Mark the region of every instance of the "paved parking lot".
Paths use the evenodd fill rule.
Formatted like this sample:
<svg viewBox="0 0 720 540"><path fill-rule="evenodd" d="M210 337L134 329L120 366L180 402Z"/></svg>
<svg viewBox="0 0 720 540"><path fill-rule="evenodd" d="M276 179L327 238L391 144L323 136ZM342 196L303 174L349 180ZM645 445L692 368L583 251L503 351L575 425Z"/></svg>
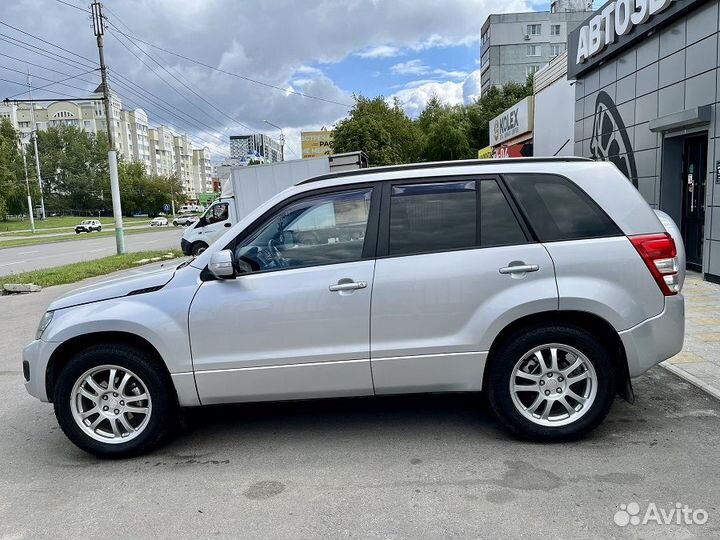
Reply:
<svg viewBox="0 0 720 540"><path fill-rule="evenodd" d="M0 539L61 538L272 538L305 537L441 538L448 537L521 538L546 537L573 538L720 538L720 402L657 366L635 383L638 399L634 406L617 400L606 423L588 439L573 444L543 445L518 442L506 436L477 396L422 396L215 407L190 413L186 433L152 455L128 461L105 462L89 457L70 444L58 428L50 408L25 395L20 370L20 348L31 338L40 315L50 299L69 287L58 287L30 296L0 298ZM644 513L650 502L669 512L677 502L709 513L706 525L615 525L614 518L621 505L636 502Z"/></svg>

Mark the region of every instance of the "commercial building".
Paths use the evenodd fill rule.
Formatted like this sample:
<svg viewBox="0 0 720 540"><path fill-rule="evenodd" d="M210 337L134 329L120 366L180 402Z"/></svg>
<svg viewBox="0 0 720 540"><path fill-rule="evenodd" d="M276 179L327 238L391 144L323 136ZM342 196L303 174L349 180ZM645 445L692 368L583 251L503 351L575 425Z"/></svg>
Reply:
<svg viewBox="0 0 720 540"><path fill-rule="evenodd" d="M231 158L240 159L254 152L263 157L266 163L271 163L283 161L283 149L279 142L264 134L256 134L236 135L230 136L230 152Z"/></svg>
<svg viewBox="0 0 720 540"><path fill-rule="evenodd" d="M574 156L574 141L575 125L572 107L567 105L574 103L575 91L574 84L567 79L567 52L564 52L535 74L534 81L534 136L533 155L539 157L564 156Z"/></svg>
<svg viewBox="0 0 720 540"><path fill-rule="evenodd" d="M483 25L481 33L481 91L485 92L494 86L501 86L509 82L524 83L529 75L535 74L543 66L566 50L568 33L586 19L592 7L592 0L556 0L551 2L549 12L510 13L490 15Z"/></svg>
<svg viewBox="0 0 720 540"><path fill-rule="evenodd" d="M717 116L720 100L719 39L719 0L624 0L608 2L571 34L568 53L568 77L575 80L575 153L580 156L612 161L624 172L651 205L668 213L680 227L684 238L689 268L703 272L707 279L720 283L720 125Z"/></svg>
<svg viewBox="0 0 720 540"><path fill-rule="evenodd" d="M529 157L533 155L534 106L534 96L529 96L508 109L489 122L489 139L492 150L492 158Z"/></svg>
<svg viewBox="0 0 720 540"><path fill-rule="evenodd" d="M318 131L305 131L301 132L301 144L302 158L305 159L320 157L332 154L333 131L324 128Z"/></svg>

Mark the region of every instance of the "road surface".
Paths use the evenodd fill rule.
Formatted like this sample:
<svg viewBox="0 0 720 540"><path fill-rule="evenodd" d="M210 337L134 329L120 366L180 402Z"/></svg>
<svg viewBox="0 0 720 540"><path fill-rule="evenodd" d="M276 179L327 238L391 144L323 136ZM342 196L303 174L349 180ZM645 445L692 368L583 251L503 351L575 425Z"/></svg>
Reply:
<svg viewBox="0 0 720 540"><path fill-rule="evenodd" d="M0 275L4 275L46 268L95 259L115 254L115 236L107 236L94 239L86 239L45 244L40 244L0 249ZM167 249L179 249L183 228L168 228L168 231L131 234L124 237L127 252Z"/></svg>
<svg viewBox="0 0 720 540"><path fill-rule="evenodd" d="M78 450L61 434L51 408L26 395L21 372L21 347L32 339L37 323L49 302L75 285L48 288L34 295L0 297L0 462L0 539L256 538L474 538L661 539L720 538L720 402L657 366L634 382L638 398L634 406L617 399L606 422L587 439L569 444L536 444L520 442L508 436L476 395L430 395L212 407L192 413L185 433L152 454L131 460L103 462ZM628 525L622 509L635 502L644 514L652 503L667 514L677 503L708 512L707 524ZM242 329L232 338L242 347Z"/></svg>

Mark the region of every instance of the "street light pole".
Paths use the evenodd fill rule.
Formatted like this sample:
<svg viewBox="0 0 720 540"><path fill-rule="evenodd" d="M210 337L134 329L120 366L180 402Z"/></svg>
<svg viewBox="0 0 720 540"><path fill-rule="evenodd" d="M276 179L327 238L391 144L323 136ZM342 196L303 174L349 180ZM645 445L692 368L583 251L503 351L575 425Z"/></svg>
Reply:
<svg viewBox="0 0 720 540"><path fill-rule="evenodd" d="M26 149L25 144L21 141L23 160L25 176L27 193L27 200L29 212L30 222L31 220L31 227L33 234L36 232L35 228L34 215L31 195L29 181L27 162L26 155Z"/></svg>
<svg viewBox="0 0 720 540"><path fill-rule="evenodd" d="M284 161L284 152L285 138L283 130L281 127L268 121L269 120L264 120L264 124L265 123L279 130L280 132L281 155L281 161Z"/></svg>
<svg viewBox="0 0 720 540"><path fill-rule="evenodd" d="M31 107L31 116L32 128L31 135L34 147L36 171L40 192L41 212L41 219L46 220L46 215L44 202L43 187L40 166L39 156L37 142L37 128L35 119L34 104L32 100L32 80L28 71L27 79L28 91Z"/></svg>
<svg viewBox="0 0 720 540"><path fill-rule="evenodd" d="M115 226L116 248L118 255L125 253L123 225L118 173L117 158L115 147L111 99L107 81L107 71L105 63L103 45L104 25L102 11L102 6L99 1L95 0L91 5L94 36L96 36L99 55L104 107L109 145L108 158L112 201Z"/></svg>

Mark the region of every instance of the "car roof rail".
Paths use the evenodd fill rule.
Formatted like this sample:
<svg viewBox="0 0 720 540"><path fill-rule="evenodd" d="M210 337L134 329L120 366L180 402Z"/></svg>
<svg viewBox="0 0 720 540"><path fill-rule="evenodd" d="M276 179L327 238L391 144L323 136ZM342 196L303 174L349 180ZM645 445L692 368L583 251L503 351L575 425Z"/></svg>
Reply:
<svg viewBox="0 0 720 540"><path fill-rule="evenodd" d="M477 159L431 162L374 167L325 174L300 181L296 185L301 185L326 180L339 178L360 176L383 172L389 172L419 170L450 167L460 167L490 165L497 165L504 162L508 164L531 163L542 163L546 162L550 163L565 162L590 162L595 160L583 157L564 156L562 157L538 157L516 158L503 160L493 159Z"/></svg>

